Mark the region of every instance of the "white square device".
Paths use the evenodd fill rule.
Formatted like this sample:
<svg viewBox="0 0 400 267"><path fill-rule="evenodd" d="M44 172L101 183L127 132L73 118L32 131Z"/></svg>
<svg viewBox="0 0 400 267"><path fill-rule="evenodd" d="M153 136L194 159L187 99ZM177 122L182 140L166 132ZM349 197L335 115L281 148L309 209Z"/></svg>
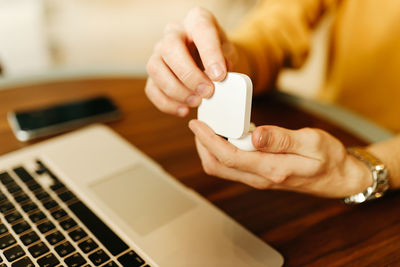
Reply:
<svg viewBox="0 0 400 267"><path fill-rule="evenodd" d="M249 132L250 124L252 93L252 84L251 80L247 75L239 73L229 72L225 80L218 82L214 82L215 89L212 97L207 99L203 99L198 109L198 120L206 123L215 133L224 137L238 139L244 136Z"/></svg>

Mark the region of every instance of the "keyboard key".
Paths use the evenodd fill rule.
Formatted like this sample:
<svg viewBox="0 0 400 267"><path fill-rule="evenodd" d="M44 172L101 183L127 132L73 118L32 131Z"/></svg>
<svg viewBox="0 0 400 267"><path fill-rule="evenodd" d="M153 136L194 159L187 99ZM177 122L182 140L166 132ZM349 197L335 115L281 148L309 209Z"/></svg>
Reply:
<svg viewBox="0 0 400 267"><path fill-rule="evenodd" d="M70 191L66 191L66 192L61 193L58 195L60 199L64 201L65 202L66 202L72 199L76 198L74 194Z"/></svg>
<svg viewBox="0 0 400 267"><path fill-rule="evenodd" d="M58 259L51 253L37 260L39 266L44 267L51 267L55 266L60 263Z"/></svg>
<svg viewBox="0 0 400 267"><path fill-rule="evenodd" d="M36 223L46 218L46 216L43 212L39 211L39 212L34 213L30 215L29 214L29 218L30 218L32 222Z"/></svg>
<svg viewBox="0 0 400 267"><path fill-rule="evenodd" d="M19 203L21 203L25 201L30 200L30 198L27 194L23 193L23 194L18 195L13 198Z"/></svg>
<svg viewBox="0 0 400 267"><path fill-rule="evenodd" d="M12 177L6 172L2 172L4 173L0 173L0 181L5 185L6 185L14 181Z"/></svg>
<svg viewBox="0 0 400 267"><path fill-rule="evenodd" d="M41 175L45 173L46 173L46 169L40 168L36 170L35 169L35 173L38 175Z"/></svg>
<svg viewBox="0 0 400 267"><path fill-rule="evenodd" d="M51 230L55 228L54 224L49 221L46 221L42 223L37 226L40 232L44 234L45 233L46 233Z"/></svg>
<svg viewBox="0 0 400 267"><path fill-rule="evenodd" d="M9 182L5 185L7 189L8 188L18 186L18 185L15 180L13 180Z"/></svg>
<svg viewBox="0 0 400 267"><path fill-rule="evenodd" d="M43 204L45 208L49 210L54 208L58 206L58 203L56 201L52 200L48 202L46 202Z"/></svg>
<svg viewBox="0 0 400 267"><path fill-rule="evenodd" d="M36 162L38 166L38 170L41 170L41 172L49 172L49 171L46 166L41 162L43 161L37 160L36 161Z"/></svg>
<svg viewBox="0 0 400 267"><path fill-rule="evenodd" d="M66 238L64 236L61 232L57 231L53 233L52 233L47 236L46 237L46 238L51 245L53 245L62 241Z"/></svg>
<svg viewBox="0 0 400 267"><path fill-rule="evenodd" d="M64 260L67 265L67 266L72 267L77 267L82 265L86 263L86 261L79 253L75 253Z"/></svg>
<svg viewBox="0 0 400 267"><path fill-rule="evenodd" d="M36 162L38 165L37 169L34 171L39 175L41 175L47 172L48 171L47 169L41 162L37 160Z"/></svg>
<svg viewBox="0 0 400 267"><path fill-rule="evenodd" d="M25 255L25 253L23 249L18 245L17 245L3 252L4 255L9 262L11 262L15 260L20 258Z"/></svg>
<svg viewBox="0 0 400 267"><path fill-rule="evenodd" d="M29 213L30 212L38 209L38 207L35 203L31 202L29 202L25 204L22 207L22 209L27 213Z"/></svg>
<svg viewBox="0 0 400 267"><path fill-rule="evenodd" d="M71 218L69 218L61 222L60 223L61 227L65 230L68 230L72 228L77 225L75 221Z"/></svg>
<svg viewBox="0 0 400 267"><path fill-rule="evenodd" d="M112 262L109 262L106 264L101 267L118 267L118 266L114 261L110 261Z"/></svg>
<svg viewBox="0 0 400 267"><path fill-rule="evenodd" d="M0 194L0 202L5 201L3 200L7 200L7 198L1 191Z"/></svg>
<svg viewBox="0 0 400 267"><path fill-rule="evenodd" d="M25 257L15 262L10 266L12 267L34 267L34 265L31 260L27 257Z"/></svg>
<svg viewBox="0 0 400 267"><path fill-rule="evenodd" d="M58 220L66 216L67 214L63 209L59 209L55 211L54 211L51 213L53 217L57 220Z"/></svg>
<svg viewBox="0 0 400 267"><path fill-rule="evenodd" d="M37 241L38 239L39 241L39 236L33 231L32 231L20 237L20 239L23 243L23 244L27 246Z"/></svg>
<svg viewBox="0 0 400 267"><path fill-rule="evenodd" d="M21 187L15 184L15 185L8 187L7 188L9 192L10 193L14 195L16 195L18 193L22 192L22 191Z"/></svg>
<svg viewBox="0 0 400 267"><path fill-rule="evenodd" d="M79 248L85 253L88 253L97 248L99 246L93 241L94 240L90 238L85 241L84 241L79 244Z"/></svg>
<svg viewBox="0 0 400 267"><path fill-rule="evenodd" d="M0 205L0 213L4 213L6 212L14 209L14 205L10 202L7 200L8 201L3 201Z"/></svg>
<svg viewBox="0 0 400 267"><path fill-rule="evenodd" d="M54 184L49 187L54 191L56 191L67 188L62 184L63 183L58 182Z"/></svg>
<svg viewBox="0 0 400 267"><path fill-rule="evenodd" d="M40 192L36 192L35 195L38 200L42 200L47 198L51 196L46 192L44 191L38 191Z"/></svg>
<svg viewBox="0 0 400 267"><path fill-rule="evenodd" d="M119 254L129 248L128 247L127 244L121 240L118 236L93 213L90 209L86 207L86 205L81 202L76 202L68 206L71 210L85 225L97 238L110 252L114 256Z"/></svg>
<svg viewBox="0 0 400 267"><path fill-rule="evenodd" d="M12 224L12 223L17 221L22 218L21 214L19 212L15 211L5 216L6 219L8 223Z"/></svg>
<svg viewBox="0 0 400 267"><path fill-rule="evenodd" d="M35 191L39 189L42 189L42 186L38 183L35 181L33 182L31 182L28 186L28 187L31 191Z"/></svg>
<svg viewBox="0 0 400 267"><path fill-rule="evenodd" d="M136 267L142 266L145 263L143 259L142 259L133 251L129 251L129 252L119 257L118 260L123 266Z"/></svg>
<svg viewBox="0 0 400 267"><path fill-rule="evenodd" d="M49 250L47 246L42 242L39 243L34 245L29 248L29 252L30 252L32 256L36 258L48 252Z"/></svg>
<svg viewBox="0 0 400 267"><path fill-rule="evenodd" d="M57 252L60 257L64 257L76 250L75 249L70 243L70 242L67 241L55 247L56 252Z"/></svg>
<svg viewBox="0 0 400 267"><path fill-rule="evenodd" d="M19 234L28 230L32 228L31 227L26 221L22 221L24 222L21 222L12 226L12 227L16 234Z"/></svg>
<svg viewBox="0 0 400 267"><path fill-rule="evenodd" d="M25 168L21 167L18 167L13 169L14 173L16 173L19 178L25 183L29 182L30 181L35 179L27 172Z"/></svg>
<svg viewBox="0 0 400 267"><path fill-rule="evenodd" d="M0 235L4 233L8 232L8 231L7 227L3 224L0 224Z"/></svg>
<svg viewBox="0 0 400 267"><path fill-rule="evenodd" d="M11 236L13 235L8 234L2 237L0 237L0 249L4 249L16 243L16 240Z"/></svg>
<svg viewBox="0 0 400 267"><path fill-rule="evenodd" d="M82 229L80 228L78 228L74 230L69 233L69 235L75 242L78 241L87 236L86 232Z"/></svg>
<svg viewBox="0 0 400 267"><path fill-rule="evenodd" d="M98 250L90 255L89 254L89 259L97 266L98 266L104 263L110 259L110 257L101 249Z"/></svg>

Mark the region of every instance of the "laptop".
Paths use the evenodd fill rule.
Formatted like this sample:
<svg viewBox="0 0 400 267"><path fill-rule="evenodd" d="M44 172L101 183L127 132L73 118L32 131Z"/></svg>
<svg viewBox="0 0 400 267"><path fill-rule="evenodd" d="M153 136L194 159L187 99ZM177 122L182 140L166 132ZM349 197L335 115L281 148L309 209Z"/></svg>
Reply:
<svg viewBox="0 0 400 267"><path fill-rule="evenodd" d="M183 185L169 174L158 164L104 125L93 125L82 129L8 154L0 157L0 258L0 266L126 266L159 267L250 266L281 266L284 260L279 253L211 204L197 193Z"/></svg>

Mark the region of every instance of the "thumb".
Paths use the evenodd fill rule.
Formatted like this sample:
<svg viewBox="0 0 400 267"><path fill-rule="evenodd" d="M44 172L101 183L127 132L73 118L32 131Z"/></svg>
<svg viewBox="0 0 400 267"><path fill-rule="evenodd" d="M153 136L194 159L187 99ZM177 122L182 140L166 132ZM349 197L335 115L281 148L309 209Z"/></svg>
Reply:
<svg viewBox="0 0 400 267"><path fill-rule="evenodd" d="M261 126L256 128L252 135L252 140L253 144L257 150L264 152L277 153L291 153L300 154L302 145L301 135L300 135L295 131L275 126Z"/></svg>

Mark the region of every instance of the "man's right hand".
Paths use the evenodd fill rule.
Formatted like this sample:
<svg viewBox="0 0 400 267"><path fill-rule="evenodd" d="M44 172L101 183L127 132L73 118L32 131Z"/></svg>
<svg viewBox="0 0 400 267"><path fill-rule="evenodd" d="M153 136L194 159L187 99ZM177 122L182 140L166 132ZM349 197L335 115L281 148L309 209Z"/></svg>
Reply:
<svg viewBox="0 0 400 267"><path fill-rule="evenodd" d="M208 11L202 8L194 8L188 14L183 23L173 23L166 26L163 37L156 45L154 51L147 64L147 71L149 76L146 84L145 91L148 97L158 109L164 112L184 117L189 113L189 107L197 107L201 103L201 99L211 97L214 91L214 87L212 81L222 81L226 76L228 71L232 68L233 64L237 57L237 51L232 43L227 38L224 32L218 24L214 16Z"/></svg>

